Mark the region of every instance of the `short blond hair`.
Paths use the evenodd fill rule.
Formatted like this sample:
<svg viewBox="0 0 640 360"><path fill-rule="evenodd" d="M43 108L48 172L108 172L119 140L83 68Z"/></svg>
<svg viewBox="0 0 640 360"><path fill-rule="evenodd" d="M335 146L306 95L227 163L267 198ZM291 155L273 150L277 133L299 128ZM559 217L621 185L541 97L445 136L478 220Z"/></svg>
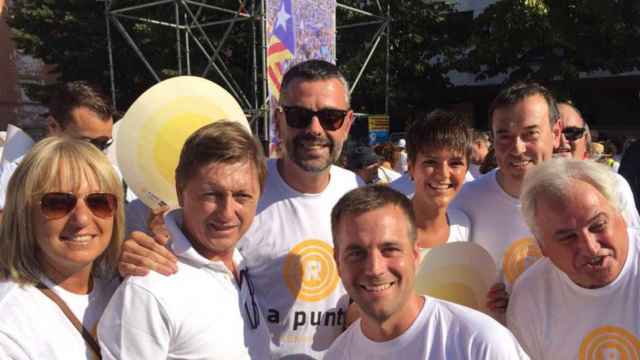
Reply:
<svg viewBox="0 0 640 360"><path fill-rule="evenodd" d="M120 253L120 249L124 236L124 217L123 186L113 166L103 153L89 143L81 140L64 137L49 137L37 143L21 162L9 181L0 234L0 278L7 279L20 283L37 283L43 274L42 268L36 256L37 244L35 217L40 197L48 192L59 191L63 184L78 190L83 179L95 179L100 191L116 195L117 207L113 217L113 228L111 240L107 248L98 258L94 260L92 274L99 277L108 278L115 274Z"/></svg>

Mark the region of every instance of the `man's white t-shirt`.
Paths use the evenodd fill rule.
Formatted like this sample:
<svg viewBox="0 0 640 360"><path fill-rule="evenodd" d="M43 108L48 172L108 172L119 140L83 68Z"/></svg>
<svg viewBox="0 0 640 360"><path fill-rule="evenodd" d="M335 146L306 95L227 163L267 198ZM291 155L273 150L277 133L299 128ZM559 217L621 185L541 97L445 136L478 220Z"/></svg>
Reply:
<svg viewBox="0 0 640 360"><path fill-rule="evenodd" d="M506 360L529 359L516 340L508 330L486 315L471 309L445 301L425 296L425 304L409 329L395 339L382 342L372 341L362 333L361 318L354 322L333 344L324 359L329 360L354 360L358 359L369 360L407 359L434 360L452 359L487 360Z"/></svg>
<svg viewBox="0 0 640 360"><path fill-rule="evenodd" d="M469 218L471 222L470 241L479 244L488 251L496 263L506 284L510 287L520 274L529 266L542 256L541 252L522 215L520 201L504 192L498 183L496 177L497 172L495 169L472 182L465 184L450 206L462 210Z"/></svg>
<svg viewBox="0 0 640 360"><path fill-rule="evenodd" d="M169 213L165 218L171 240L171 249L178 258L178 273L168 276L153 272L143 277L130 277L125 280L113 296L99 324L98 332L103 358L110 359L269 359L269 338L265 322L260 313L257 297L251 294L251 286L245 275L245 266L241 254L236 249L233 260L240 275L240 284L222 261L212 261L205 258L196 251L180 229L183 217L182 208Z"/></svg>
<svg viewBox="0 0 640 360"><path fill-rule="evenodd" d="M71 359L96 359L95 355L82 336L56 304L33 285L27 285L21 286L11 281L2 281L0 285L0 358L17 360L52 359L66 360ZM94 277L92 291L88 294L82 295L69 292L54 284L49 280L43 277L42 282L54 291L67 305L78 319L82 322L83 326L95 336L97 324L111 296L120 282L118 277L108 280L101 279Z"/></svg>
<svg viewBox="0 0 640 360"><path fill-rule="evenodd" d="M515 284L507 311L507 324L532 359L540 360L591 359L640 359L640 267L638 255L640 237L635 229L629 229L629 250L628 257L619 276L610 284L600 289L587 289L578 286L564 273L554 266L548 258L542 259L529 269Z"/></svg>
<svg viewBox="0 0 640 360"><path fill-rule="evenodd" d="M483 175L480 171L480 165L470 163L469 168L469 173L476 179L482 176Z"/></svg>
<svg viewBox="0 0 640 360"><path fill-rule="evenodd" d="M348 298L339 278L333 258L333 245L330 223L330 214L333 206L345 193L361 185L356 174L333 165L330 170L330 182L322 192L317 194L307 194L296 191L286 184L277 170L277 160L268 160L268 175L263 196L259 202L257 214L253 224L239 245L239 249L245 258L253 279L271 335L271 346L273 355L278 358L289 356L321 358L324 352L343 329Z"/></svg>

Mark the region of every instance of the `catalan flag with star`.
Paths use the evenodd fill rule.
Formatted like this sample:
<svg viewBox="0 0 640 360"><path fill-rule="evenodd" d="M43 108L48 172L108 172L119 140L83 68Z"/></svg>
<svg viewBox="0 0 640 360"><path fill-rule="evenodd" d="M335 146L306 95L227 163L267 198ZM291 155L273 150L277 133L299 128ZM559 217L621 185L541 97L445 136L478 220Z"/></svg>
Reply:
<svg viewBox="0 0 640 360"><path fill-rule="evenodd" d="M282 0L277 12L274 23L267 50L267 74L270 93L275 99L279 99L282 78L285 71L285 63L289 61L293 58L295 51L295 32L291 0Z"/></svg>

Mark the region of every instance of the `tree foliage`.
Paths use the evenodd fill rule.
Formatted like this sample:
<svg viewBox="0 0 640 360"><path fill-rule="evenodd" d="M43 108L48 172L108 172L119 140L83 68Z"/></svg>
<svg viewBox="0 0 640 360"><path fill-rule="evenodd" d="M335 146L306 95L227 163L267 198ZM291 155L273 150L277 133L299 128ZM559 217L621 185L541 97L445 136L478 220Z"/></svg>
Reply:
<svg viewBox="0 0 640 360"><path fill-rule="evenodd" d="M505 73L510 80L519 79L578 79L580 74L597 71L622 72L640 68L640 6L637 0L604 1L600 0L498 0L475 19L457 16L450 2L415 0L391 1L381 1L383 16L388 5L391 18L389 89L391 111L424 111L447 101L444 90L452 86L447 75L453 70L476 74L476 79L486 79ZM109 71L103 3L83 0L14 0L9 19L19 50L55 65L62 81L85 79L109 89ZM120 19L162 79L178 74L175 30L169 27ZM112 27L115 70L119 108L124 109L145 89L156 82L122 36ZM383 37L353 96L354 109L371 113L384 113L385 80L385 38ZM247 94L253 93L251 48L251 27L248 21L235 25L223 53L224 63ZM352 81L366 58L377 27L373 25L337 31L338 63ZM173 4L140 10L136 15L158 20L172 19L174 12ZM191 46L191 65L194 74L199 74L208 63L193 40ZM338 26L372 20L356 13L337 9ZM380 14L376 1L338 0L342 3ZM197 17L202 22L219 20L230 15L204 11ZM209 38L220 39L226 27L209 27L206 34ZM216 6L231 8L239 6L237 0L216 0ZM139 4L139 0L116 0L113 7L119 8ZM212 73L209 78L220 83L221 79ZM204 42L205 36L196 32L194 36Z"/></svg>
<svg viewBox="0 0 640 360"><path fill-rule="evenodd" d="M640 69L640 48L634 45L640 41L640 8L636 0L601 1L597 0L539 0L534 2L529 0L500 0L489 7L475 19L473 33L468 42L470 50L455 66L461 70L476 73L479 80L507 73L509 80L522 79L555 80L574 80L579 78L581 73L604 71L616 73Z"/></svg>
<svg viewBox="0 0 640 360"><path fill-rule="evenodd" d="M21 52L41 59L46 63L55 65L54 70L60 81L85 80L99 85L106 90L110 89L107 35L103 3L83 0L14 0L8 18L17 47ZM118 19L161 79L178 75L178 58L175 28L123 18ZM119 109L126 109L143 91L157 82L113 23L110 24L113 42L113 54L118 105ZM251 77L246 70L250 65L250 55L221 51L230 73L236 77L241 87L249 88ZM126 14L152 20L171 22L176 17L173 3L134 11ZM243 47L250 46L250 30L245 23L239 23L235 29L236 33L227 42L224 50L239 46ZM192 54L190 64L194 74L202 73L207 64L207 60L192 38L190 50ZM210 55L213 51L204 43L204 38L220 39L226 27L207 27L204 35L194 29L193 35L204 44ZM198 21L205 22L229 18L228 14L210 11L198 12ZM119 0L113 2L113 8L118 9L141 4L136 0ZM216 6L233 8L239 2L228 0L216 2ZM217 82L222 82L212 71L208 77ZM186 61L183 49L183 73L186 73ZM42 100L46 95L40 95L36 92L35 97ZM48 89L38 89L42 94L46 94ZM184 31L180 38L184 42Z"/></svg>

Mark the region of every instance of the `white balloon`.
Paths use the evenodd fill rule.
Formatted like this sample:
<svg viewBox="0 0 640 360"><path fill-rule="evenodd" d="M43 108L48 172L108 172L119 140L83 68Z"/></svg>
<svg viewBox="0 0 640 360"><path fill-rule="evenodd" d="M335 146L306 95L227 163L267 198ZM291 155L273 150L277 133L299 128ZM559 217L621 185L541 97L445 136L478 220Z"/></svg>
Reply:
<svg viewBox="0 0 640 360"><path fill-rule="evenodd" d="M204 125L221 120L237 121L251 132L246 116L237 102L228 92L218 85L204 78L189 76L180 76L163 81L150 88L137 99L119 122L115 144L118 164L128 185L147 206L154 208L164 204L174 207L178 206L176 194L174 175L182 147L189 136Z"/></svg>

